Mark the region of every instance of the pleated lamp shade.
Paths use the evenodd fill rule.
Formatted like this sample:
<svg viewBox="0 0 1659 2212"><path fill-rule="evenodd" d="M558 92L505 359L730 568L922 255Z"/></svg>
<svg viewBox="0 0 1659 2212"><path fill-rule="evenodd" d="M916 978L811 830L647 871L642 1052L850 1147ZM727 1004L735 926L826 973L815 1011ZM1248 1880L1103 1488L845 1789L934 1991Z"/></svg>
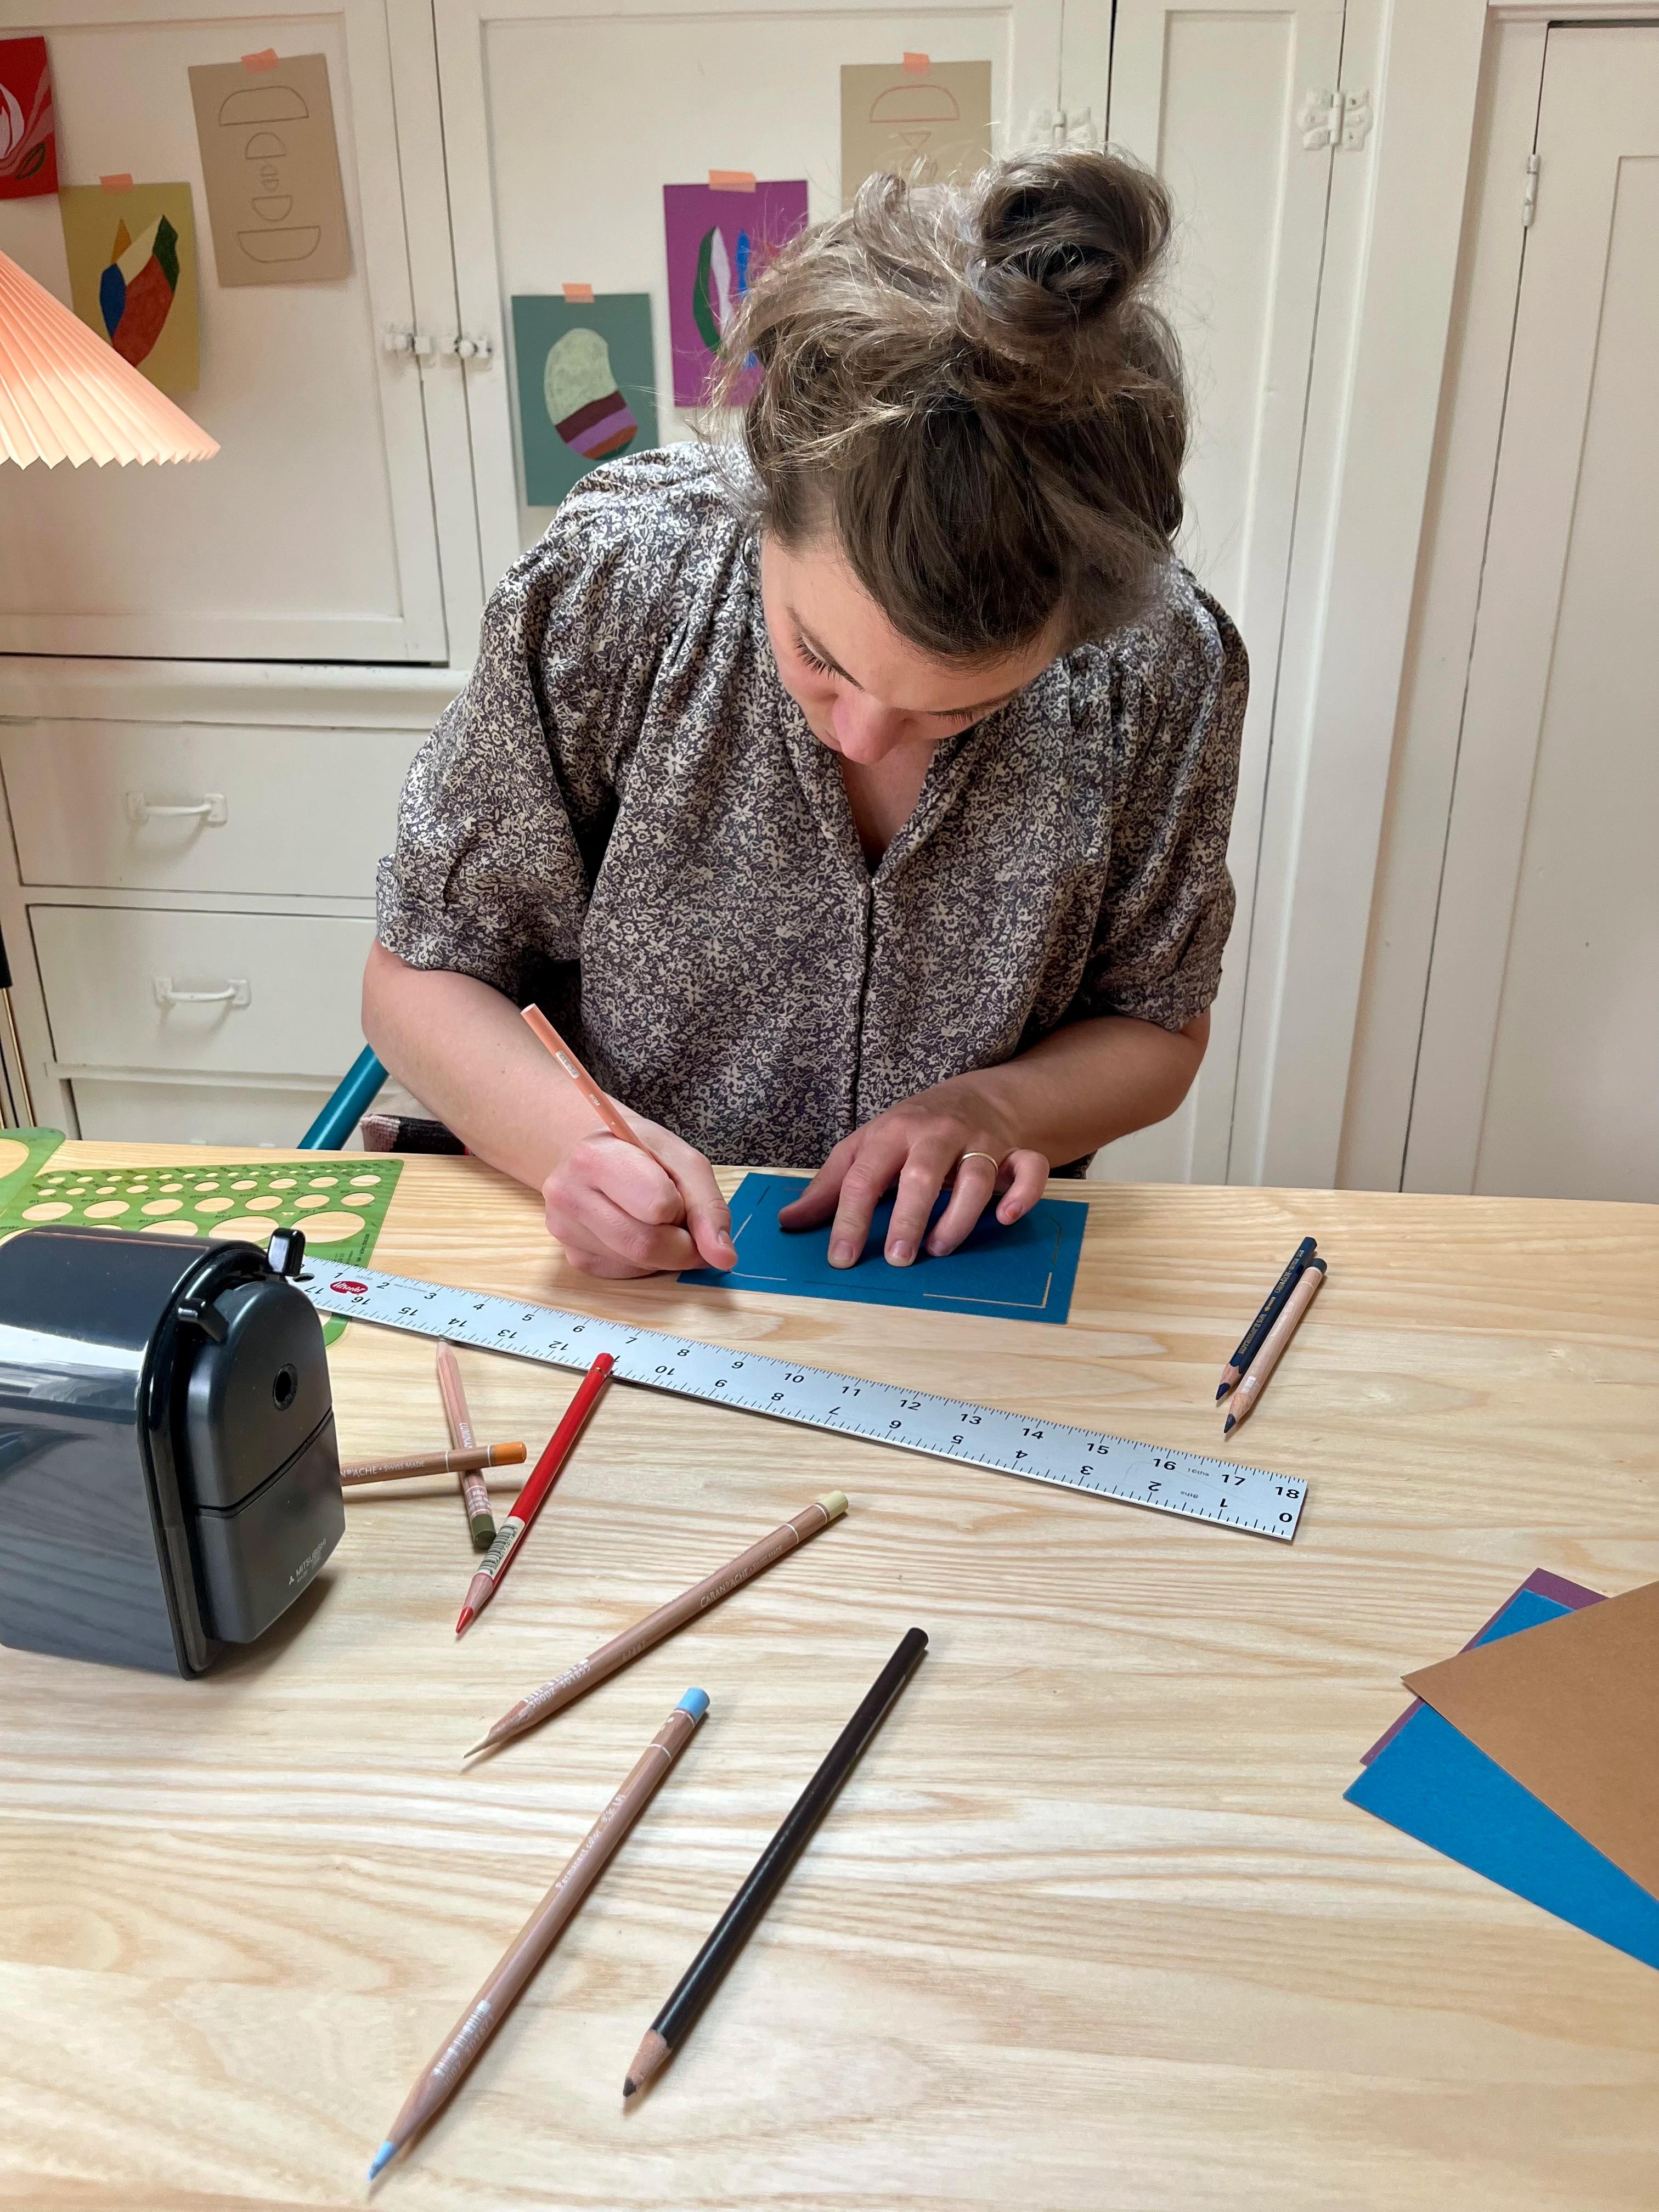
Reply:
<svg viewBox="0 0 1659 2212"><path fill-rule="evenodd" d="M106 465L205 459L219 451L217 443L58 300L6 256L0 254L0 461Z"/></svg>

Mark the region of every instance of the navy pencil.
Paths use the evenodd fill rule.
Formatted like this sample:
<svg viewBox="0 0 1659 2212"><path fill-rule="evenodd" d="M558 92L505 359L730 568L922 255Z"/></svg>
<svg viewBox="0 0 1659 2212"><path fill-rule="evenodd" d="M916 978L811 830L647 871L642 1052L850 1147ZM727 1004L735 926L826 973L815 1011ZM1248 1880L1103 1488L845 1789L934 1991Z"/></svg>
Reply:
<svg viewBox="0 0 1659 2212"><path fill-rule="evenodd" d="M1241 1380L1316 1249L1316 1240L1310 1237L1303 1238L1222 1374L1216 1395L1218 1403Z"/></svg>

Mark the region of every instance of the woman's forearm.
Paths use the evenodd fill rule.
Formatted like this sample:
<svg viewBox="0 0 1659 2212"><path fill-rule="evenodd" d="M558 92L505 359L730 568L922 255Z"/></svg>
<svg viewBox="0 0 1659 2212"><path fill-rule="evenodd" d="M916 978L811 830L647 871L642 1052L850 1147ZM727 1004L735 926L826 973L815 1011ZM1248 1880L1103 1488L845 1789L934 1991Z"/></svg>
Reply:
<svg viewBox="0 0 1659 2212"><path fill-rule="evenodd" d="M1108 1143L1165 1118L1181 1105L1197 1072L1209 1037L1207 1012L1177 1033L1127 1017L1104 1016L1068 1024L1013 1060L958 1079L973 1086L1005 1122L1015 1145L1041 1152L1056 1165L1081 1158Z"/></svg>
<svg viewBox="0 0 1659 2212"><path fill-rule="evenodd" d="M447 970L422 970L407 964L376 941L365 971L362 1007L364 1036L390 1072L476 1154L532 1188L539 1188L578 1143L599 1126L596 1115L551 1061L507 997L476 979Z"/></svg>

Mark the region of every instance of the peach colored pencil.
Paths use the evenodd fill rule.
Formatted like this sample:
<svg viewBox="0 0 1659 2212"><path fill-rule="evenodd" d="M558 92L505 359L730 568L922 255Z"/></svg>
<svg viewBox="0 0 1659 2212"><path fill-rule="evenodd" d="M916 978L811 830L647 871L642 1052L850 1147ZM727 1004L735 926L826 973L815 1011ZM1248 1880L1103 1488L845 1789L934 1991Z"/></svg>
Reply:
<svg viewBox="0 0 1659 2212"><path fill-rule="evenodd" d="M538 1006L532 1004L521 1010L524 1020L561 1069L599 1116L611 1134L644 1152L648 1150L627 1121Z"/></svg>
<svg viewBox="0 0 1659 2212"><path fill-rule="evenodd" d="M453 1348L447 1342L441 1342L436 1355L436 1373L453 1447L459 1450L470 1449L477 1442L460 1372ZM495 1540L495 1527L487 1486L478 1472L465 1471L459 1474L459 1487L475 1551L486 1553Z"/></svg>
<svg viewBox="0 0 1659 2212"><path fill-rule="evenodd" d="M371 2182L446 2104L653 1796L697 1728L710 1702L701 1689L688 1690L492 1972L418 2080L377 2152L368 2172Z"/></svg>
<svg viewBox="0 0 1659 2212"><path fill-rule="evenodd" d="M485 1737L469 1749L466 1758L503 1743L556 1712L672 1635L817 1534L848 1510L846 1494L835 1491L808 1505L724 1565L627 1628L590 1655L526 1695L491 1726Z"/></svg>
<svg viewBox="0 0 1659 2212"><path fill-rule="evenodd" d="M1231 1395L1231 1408L1224 1425L1224 1435L1230 1434L1251 1412L1307 1310L1326 1279L1326 1261L1317 1257L1310 1259L1276 1322L1251 1360L1248 1371Z"/></svg>

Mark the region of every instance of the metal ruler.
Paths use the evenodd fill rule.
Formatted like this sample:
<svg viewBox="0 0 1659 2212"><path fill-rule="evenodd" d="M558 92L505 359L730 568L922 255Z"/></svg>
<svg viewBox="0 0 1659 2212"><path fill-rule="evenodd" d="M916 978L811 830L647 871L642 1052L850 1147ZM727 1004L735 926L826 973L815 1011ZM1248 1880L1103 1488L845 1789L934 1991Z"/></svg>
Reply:
<svg viewBox="0 0 1659 2212"><path fill-rule="evenodd" d="M298 1284L319 1311L569 1369L584 1370L601 1351L613 1356L616 1376L637 1385L1019 1476L1289 1542L1296 1534L1306 1492L1305 1482L1198 1454L1149 1445L1065 1425L790 1363L766 1355L638 1328L617 1322L326 1261L309 1254Z"/></svg>

